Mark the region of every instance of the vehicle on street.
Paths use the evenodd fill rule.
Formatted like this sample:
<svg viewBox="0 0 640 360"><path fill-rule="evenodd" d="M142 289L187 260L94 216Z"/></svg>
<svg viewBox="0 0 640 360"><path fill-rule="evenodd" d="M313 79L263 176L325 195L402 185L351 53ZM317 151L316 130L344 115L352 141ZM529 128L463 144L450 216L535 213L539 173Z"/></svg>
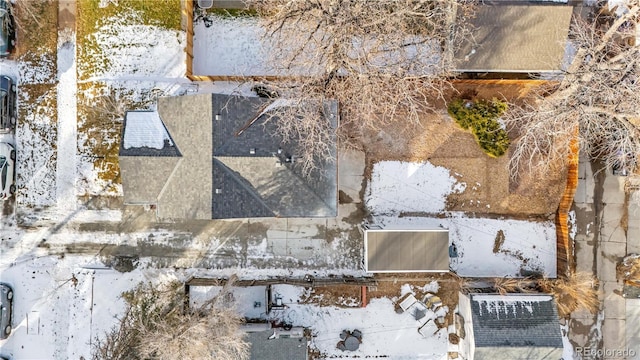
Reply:
<svg viewBox="0 0 640 360"><path fill-rule="evenodd" d="M14 146L6 142L0 142L0 200L6 200L15 194L16 188L14 183L15 173L15 164L16 154Z"/></svg>
<svg viewBox="0 0 640 360"><path fill-rule="evenodd" d="M4 75L0 75L0 133L6 133L15 128L16 120L16 85L11 77Z"/></svg>
<svg viewBox="0 0 640 360"><path fill-rule="evenodd" d="M0 283L0 339L6 339L10 334L12 330L11 322L12 318L13 292L12 288L8 284L4 283Z"/></svg>
<svg viewBox="0 0 640 360"><path fill-rule="evenodd" d="M9 55L14 45L15 41L14 42L15 36L13 22L9 6L8 0L0 0L0 57L5 57Z"/></svg>

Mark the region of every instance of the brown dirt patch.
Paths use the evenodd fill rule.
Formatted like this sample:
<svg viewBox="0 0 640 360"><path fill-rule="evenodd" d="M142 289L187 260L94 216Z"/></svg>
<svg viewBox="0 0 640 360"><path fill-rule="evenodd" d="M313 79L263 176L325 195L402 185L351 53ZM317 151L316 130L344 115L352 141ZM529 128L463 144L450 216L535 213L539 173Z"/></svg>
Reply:
<svg viewBox="0 0 640 360"><path fill-rule="evenodd" d="M304 288L308 292L301 298L301 303L310 304L316 304L320 306L354 307L361 307L361 287L352 285L333 285L335 286L330 286L310 288Z"/></svg>
<svg viewBox="0 0 640 360"><path fill-rule="evenodd" d="M526 174L515 182L510 178L508 170L508 155L497 158L492 158L485 154L477 144L473 135L457 126L442 105L442 109L435 113L425 114L419 124L407 124L400 118L382 126L377 130L368 130L363 132L363 142L367 158L367 170L370 172L375 162L386 160L411 161L428 161L435 165L448 168L452 176L456 177L459 183L463 183L467 186L463 192L449 195L446 210L470 212L481 214L497 214L517 217L555 213L566 182L566 171L560 168L545 174ZM455 91L450 91L447 96L451 98L464 96L475 99L490 99L495 97L514 102L521 101L535 89L551 85L547 81L499 80L462 80L454 82Z"/></svg>
<svg viewBox="0 0 640 360"><path fill-rule="evenodd" d="M378 283L375 289L369 289L367 292L368 299L385 297L392 299L399 299L401 295L401 289L403 285L408 284L414 293L417 299L422 299L426 293L423 288L433 281L437 281L439 288L435 295L441 298L443 305L448 307L449 311L446 317L446 324L452 324L453 320L453 311L457 305L460 287L455 277L450 274L435 275L425 274L386 274L375 276Z"/></svg>
<svg viewBox="0 0 640 360"><path fill-rule="evenodd" d="M446 317L447 324L451 324L453 320L453 311L457 305L460 286L456 277L450 274L435 275L425 274L414 274L399 273L395 274L383 274L375 276L378 285L367 287L367 300L378 298L388 298L395 301L400 298L402 286L409 285L417 298L422 299L426 293L423 289L433 281L437 281L439 289L435 294L442 299L443 305L447 306L449 311ZM355 307L362 307L361 286L347 285L333 285L322 287L306 288L307 294L301 298L301 303L310 304L316 304L322 306Z"/></svg>
<svg viewBox="0 0 640 360"><path fill-rule="evenodd" d="M512 103L520 103L533 91L541 88L553 86L554 82L542 80L457 80L453 82L455 92L449 93L450 99L457 97L472 99L482 99L489 100L493 98L497 98Z"/></svg>

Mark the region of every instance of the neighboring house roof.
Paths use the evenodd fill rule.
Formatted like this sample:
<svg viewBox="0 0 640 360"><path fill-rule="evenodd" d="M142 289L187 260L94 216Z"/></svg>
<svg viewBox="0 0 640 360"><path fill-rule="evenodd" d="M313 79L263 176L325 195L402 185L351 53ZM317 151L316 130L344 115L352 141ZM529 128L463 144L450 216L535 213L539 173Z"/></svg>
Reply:
<svg viewBox="0 0 640 360"><path fill-rule="evenodd" d="M504 295L488 294L470 294L470 302L475 350L474 359L478 360L485 359L497 360L502 359L561 359L563 346L559 321L555 303L551 295L525 294L510 294Z"/></svg>
<svg viewBox="0 0 640 360"><path fill-rule="evenodd" d="M277 132L276 125L277 118L259 117L253 122L259 110L268 104L268 100L256 97L245 97L215 94L160 98L155 116L127 113L120 150L120 161L125 203L148 203L157 204L158 217L165 219L191 218L200 219L247 218L256 217L334 217L337 211L337 169L335 149L333 159L316 159L317 169L304 176L298 164L289 162L296 147L296 141L285 142ZM335 129L337 125L337 103L331 101L327 106L327 119ZM166 160L172 156L178 156L177 161ZM163 139L164 147L160 149L159 139ZM137 121L150 122L141 126Z"/></svg>
<svg viewBox="0 0 640 360"><path fill-rule="evenodd" d="M567 47L569 29L573 10L573 6L559 5L477 5L475 17L468 22L473 28L473 37L464 42L460 48L455 52L455 58L458 62L457 67L459 71L468 72L553 72L561 71Z"/></svg>
<svg viewBox="0 0 640 360"><path fill-rule="evenodd" d="M248 332L245 338L250 345L250 360L279 360L283 359L292 360L304 360L308 358L307 339L303 337L299 338L295 338L281 337L273 339L268 338L273 335L274 330L270 329L265 331L255 332Z"/></svg>
<svg viewBox="0 0 640 360"><path fill-rule="evenodd" d="M384 230L366 229L365 234L365 268L367 272L414 272L437 271L449 271L449 235L448 230L437 229L433 230Z"/></svg>

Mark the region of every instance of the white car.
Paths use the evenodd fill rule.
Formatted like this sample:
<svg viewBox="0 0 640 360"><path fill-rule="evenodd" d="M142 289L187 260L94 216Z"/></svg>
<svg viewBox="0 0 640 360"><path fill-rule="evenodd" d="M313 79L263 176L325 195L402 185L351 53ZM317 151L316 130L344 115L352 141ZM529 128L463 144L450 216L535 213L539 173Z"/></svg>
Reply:
<svg viewBox="0 0 640 360"><path fill-rule="evenodd" d="M0 200L5 200L11 197L16 192L16 187L14 183L15 171L15 163L16 155L15 148L10 144L6 142L0 142Z"/></svg>

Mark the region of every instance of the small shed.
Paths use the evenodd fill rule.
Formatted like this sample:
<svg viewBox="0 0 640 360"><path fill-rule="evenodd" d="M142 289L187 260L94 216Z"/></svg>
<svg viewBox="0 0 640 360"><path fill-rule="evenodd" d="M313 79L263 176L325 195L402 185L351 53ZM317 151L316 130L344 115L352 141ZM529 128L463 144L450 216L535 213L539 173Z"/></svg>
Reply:
<svg viewBox="0 0 640 360"><path fill-rule="evenodd" d="M449 272L449 230L441 229L407 230L375 229L364 229L365 270L372 273L385 272Z"/></svg>
<svg viewBox="0 0 640 360"><path fill-rule="evenodd" d="M563 354L563 345L561 328L555 302L552 295L546 294L473 294L465 295L460 292L459 301L459 312L462 323L458 326L464 328L464 337L460 341L459 351L462 358L473 360L496 360L561 359Z"/></svg>

